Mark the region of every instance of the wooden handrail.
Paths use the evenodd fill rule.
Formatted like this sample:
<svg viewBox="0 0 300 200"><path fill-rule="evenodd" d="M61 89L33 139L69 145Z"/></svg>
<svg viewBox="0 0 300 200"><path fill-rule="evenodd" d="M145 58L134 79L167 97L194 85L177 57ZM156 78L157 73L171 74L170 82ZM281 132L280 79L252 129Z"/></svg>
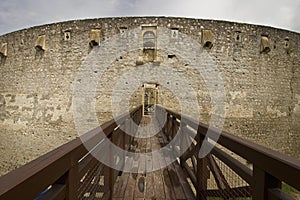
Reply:
<svg viewBox="0 0 300 200"><path fill-rule="evenodd" d="M203 139L206 135L210 140L215 140L216 136L219 135L219 139L215 142L245 159L253 165L253 171L235 159L227 153L216 147L214 147L211 153L221 160L234 171L242 177L245 181L249 183L252 188L253 196L254 199L265 199L268 195L268 190L274 188L281 188L281 182L284 182L300 191L300 160L296 159L275 151L254 143L248 140L230 134L225 131L221 131L221 135L219 130L212 128L187 116L175 112L157 105L156 107L158 115L166 114L169 115L168 120L177 120L190 127ZM166 127L175 123L170 123L167 121L165 125ZM206 134L210 128L210 135ZM161 120L164 117L160 116ZM192 173L189 170L188 174ZM194 179L194 176L190 178Z"/></svg>
<svg viewBox="0 0 300 200"><path fill-rule="evenodd" d="M72 179L69 174L73 168L78 175L78 165L79 161L90 152L85 147L85 145L94 146L98 144L104 137L99 134L101 130L104 132L107 137L111 137L114 130L119 124L132 117L136 123L140 122L142 115L142 107L140 106L133 110L128 114L121 115L114 120L107 122L85 134L61 146L54 150L19 168L1 177L0 178L0 200L17 199L34 199L41 193L50 186L54 184L56 188L60 188L60 191L66 191L64 198L72 200L78 198L67 193L74 190L69 186L73 184L77 187L79 183L70 183L66 180L63 181L66 188L62 189L64 187L58 187L55 183L65 179L65 177ZM75 187L74 191L78 190Z"/></svg>
<svg viewBox="0 0 300 200"><path fill-rule="evenodd" d="M253 196L253 199L286 199L290 198L280 190L282 181L299 190L300 190L300 161L256 144L223 131L216 142L223 148L214 147L208 157L200 159L197 154L202 143L209 141L204 138L207 136L214 140L219 131L210 127L210 135L207 134L209 126L196 121L190 118L159 106L156 106L156 115L161 115L167 114L167 122L161 128L169 140L173 139L176 135L177 131L183 132L187 137L192 138L194 142L182 156L180 159L180 164L186 171L196 189L198 199L205 199L210 196L229 198L233 198ZM142 117L142 107L140 106L129 113L121 115L115 119L109 121L68 143L5 175L0 178L0 200L19 199L33 199L40 195L40 199L66 199L70 200L81 198L87 191L85 189L91 187L90 181L94 177L104 175L105 182L103 188L97 187L105 192L104 197L110 198L116 174L115 170L105 166L92 156L85 146L96 147L103 139L107 138L120 147L125 149L126 141L130 143L130 137L119 127L128 125L128 120L131 119L138 124ZM231 188L224 175L215 158L217 158L224 163L239 176L250 185ZM212 170L219 189L215 190L207 189L207 180L210 174L209 170ZM230 155L228 150L243 158L252 164L253 168L250 168ZM186 162L190 156L192 159L193 168ZM173 149L178 149L182 152L181 145ZM181 127L181 122L185 125ZM104 134L99 134L101 130ZM158 117L162 120L162 116Z"/></svg>

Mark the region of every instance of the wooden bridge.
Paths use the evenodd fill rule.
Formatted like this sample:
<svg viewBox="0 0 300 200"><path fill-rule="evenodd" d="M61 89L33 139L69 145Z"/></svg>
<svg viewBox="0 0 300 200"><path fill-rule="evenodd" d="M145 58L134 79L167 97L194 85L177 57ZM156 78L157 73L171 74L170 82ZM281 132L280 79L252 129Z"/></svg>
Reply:
<svg viewBox="0 0 300 200"><path fill-rule="evenodd" d="M217 133L216 129L212 131L212 137L207 139L206 134L209 126L156 105L155 115L142 117L142 107L137 108L126 115L119 116L116 121L112 120L105 123L99 127L43 156L0 178L0 200L34 199L38 200L61 199L73 200L80 199L224 199L293 199L281 189L283 184L288 185L300 191L300 161L289 157L228 133L222 132L211 152L204 158L199 158L198 154L202 144L212 143ZM124 159L118 161L122 167L130 169L130 171L116 170L105 165L93 156L95 152L105 151L112 163L116 161L116 156L107 149L103 149L101 142L107 139L111 142L127 152L136 152L137 158L124 155ZM155 122L162 130L157 134L150 137L132 137L141 134L139 129L133 127L133 122L142 126L147 126L150 121ZM167 151L154 158L152 153L163 147ZM92 151L87 151L86 145L94 147ZM147 155L145 160L139 157L140 153ZM131 131L131 135L125 133L124 128ZM102 130L106 134L103 136L98 133ZM166 123L161 121L165 115ZM183 147L189 144L188 149Z"/></svg>

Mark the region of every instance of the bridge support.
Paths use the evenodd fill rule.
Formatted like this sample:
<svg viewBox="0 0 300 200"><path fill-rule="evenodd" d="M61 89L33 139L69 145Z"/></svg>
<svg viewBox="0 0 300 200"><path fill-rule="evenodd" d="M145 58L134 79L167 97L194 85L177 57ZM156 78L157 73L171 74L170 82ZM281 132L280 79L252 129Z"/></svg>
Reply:
<svg viewBox="0 0 300 200"><path fill-rule="evenodd" d="M268 196L269 189L281 189L281 181L269 174L267 172L260 169L256 166L254 166L253 171L254 180L253 193L253 200L270 199Z"/></svg>

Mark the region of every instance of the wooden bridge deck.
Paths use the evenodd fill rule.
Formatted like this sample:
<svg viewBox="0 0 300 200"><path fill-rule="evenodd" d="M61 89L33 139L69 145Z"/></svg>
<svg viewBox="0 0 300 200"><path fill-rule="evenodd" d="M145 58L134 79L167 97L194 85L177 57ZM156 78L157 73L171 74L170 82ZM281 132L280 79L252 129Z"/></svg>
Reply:
<svg viewBox="0 0 300 200"><path fill-rule="evenodd" d="M137 156L134 158L126 158L129 159L126 163L132 172L124 172L117 178L114 186L113 199L117 200L124 199L152 199L150 200L159 199L196 199L189 184L185 178L186 177L182 169L177 161L174 162L166 168L161 168L164 162L170 159L168 155L164 155L164 160L159 160L162 162L153 162L153 160L150 156L145 160L141 159ZM148 153L159 149L167 143L166 139L163 134L160 132L154 136L147 138L134 138L134 139L130 147L130 152L143 153ZM142 126L148 125L151 116L147 116L142 119ZM151 172L145 172L146 170Z"/></svg>

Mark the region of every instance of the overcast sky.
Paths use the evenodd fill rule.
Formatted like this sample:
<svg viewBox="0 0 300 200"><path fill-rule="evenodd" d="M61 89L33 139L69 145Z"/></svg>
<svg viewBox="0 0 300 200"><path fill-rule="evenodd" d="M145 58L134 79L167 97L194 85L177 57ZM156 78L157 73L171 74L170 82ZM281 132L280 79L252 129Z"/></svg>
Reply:
<svg viewBox="0 0 300 200"><path fill-rule="evenodd" d="M300 0L204 0L113 0L24 0L0 0L0 35L25 28L50 23L69 20L78 19L95 18L113 16L174 16L189 17L207 19L217 19L229 21L242 22L271 26L290 30L300 32Z"/></svg>

